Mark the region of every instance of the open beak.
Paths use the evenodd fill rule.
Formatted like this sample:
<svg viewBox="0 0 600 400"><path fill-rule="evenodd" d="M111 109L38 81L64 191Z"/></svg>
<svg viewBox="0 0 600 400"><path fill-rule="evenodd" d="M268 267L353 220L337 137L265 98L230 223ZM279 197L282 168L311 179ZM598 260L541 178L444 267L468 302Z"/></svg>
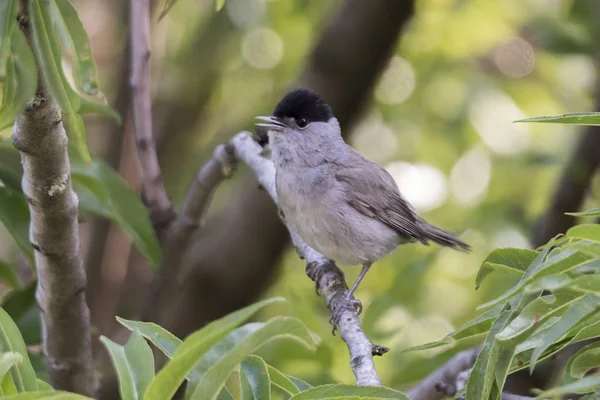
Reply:
<svg viewBox="0 0 600 400"><path fill-rule="evenodd" d="M269 116L257 116L256 119L266 122L267 123L257 123L256 126L267 128L267 129L277 131L281 131L285 129L286 125L282 122L277 117Z"/></svg>

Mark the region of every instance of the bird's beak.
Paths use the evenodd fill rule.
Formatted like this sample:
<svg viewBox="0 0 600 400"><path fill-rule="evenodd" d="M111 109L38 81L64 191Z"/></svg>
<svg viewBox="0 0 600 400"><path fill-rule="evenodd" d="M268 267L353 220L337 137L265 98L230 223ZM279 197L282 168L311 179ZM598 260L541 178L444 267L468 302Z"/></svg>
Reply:
<svg viewBox="0 0 600 400"><path fill-rule="evenodd" d="M257 123L256 126L266 128L269 130L279 131L283 131L284 130L286 126L279 118L271 116L257 116L256 119L266 122L267 123Z"/></svg>

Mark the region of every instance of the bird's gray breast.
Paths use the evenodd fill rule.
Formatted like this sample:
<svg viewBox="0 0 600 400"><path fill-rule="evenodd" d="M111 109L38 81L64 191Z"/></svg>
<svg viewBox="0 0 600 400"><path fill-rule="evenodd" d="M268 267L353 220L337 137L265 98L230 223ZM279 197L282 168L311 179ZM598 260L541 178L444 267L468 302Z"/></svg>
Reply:
<svg viewBox="0 0 600 400"><path fill-rule="evenodd" d="M344 188L335 178L327 165L312 167L288 168L292 163L288 163L285 167L276 169L276 185L279 203L288 224L305 242L328 258L347 265L352 265L373 262L387 254L400 243L400 238L395 231L384 224L359 212L348 204Z"/></svg>

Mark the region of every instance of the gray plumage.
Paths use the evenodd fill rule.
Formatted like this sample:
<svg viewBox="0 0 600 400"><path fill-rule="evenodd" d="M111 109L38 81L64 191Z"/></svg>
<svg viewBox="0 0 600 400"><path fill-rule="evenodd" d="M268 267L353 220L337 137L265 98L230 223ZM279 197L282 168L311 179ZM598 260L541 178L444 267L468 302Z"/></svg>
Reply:
<svg viewBox="0 0 600 400"><path fill-rule="evenodd" d="M289 94L281 101L272 117L259 117L269 124L261 124L268 129L268 141L276 171L276 186L279 205L289 226L308 244L328 258L346 265L362 264L364 268L358 282L371 264L389 253L402 243L415 242L426 244L432 241L445 246L467 250L469 246L454 235L428 223L419 216L401 195L393 178L383 167L367 159L343 141L338 121L331 113L328 105L317 95L312 92L300 90Z"/></svg>

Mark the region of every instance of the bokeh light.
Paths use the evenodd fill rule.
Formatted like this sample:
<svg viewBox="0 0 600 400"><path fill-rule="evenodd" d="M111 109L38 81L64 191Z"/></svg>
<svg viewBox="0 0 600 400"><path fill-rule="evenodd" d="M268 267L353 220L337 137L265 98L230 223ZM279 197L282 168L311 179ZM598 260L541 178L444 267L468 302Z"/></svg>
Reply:
<svg viewBox="0 0 600 400"><path fill-rule="evenodd" d="M397 139L395 133L383 120L380 113L372 113L369 117L364 119L356 128L350 138L350 144L367 158L378 163L383 163L388 161L395 155L397 148Z"/></svg>
<svg viewBox="0 0 600 400"><path fill-rule="evenodd" d="M442 205L446 201L447 195L447 182L445 176L439 169L427 164L412 164L404 162L394 162L388 165L387 169L396 182L404 198L418 211L426 211L434 209Z"/></svg>
<svg viewBox="0 0 600 400"><path fill-rule="evenodd" d="M485 197L491 177L492 163L488 154L482 147L475 147L465 153L454 165L451 172L450 179L451 188L453 196L458 202L465 206L474 206L480 203Z"/></svg>
<svg viewBox="0 0 600 400"><path fill-rule="evenodd" d="M528 148L529 142L528 130L524 124L517 124L512 122L519 119L526 118L524 114L509 96L498 90L488 90L477 95L471 103L469 111L469 117L471 122L488 147L494 152L503 155L515 155L524 151Z"/></svg>
<svg viewBox="0 0 600 400"><path fill-rule="evenodd" d="M270 69L276 66L282 59L284 48L283 42L278 34L272 30L267 28L257 28L248 32L244 37L242 44L242 54L245 61L251 66L258 69Z"/></svg>
<svg viewBox="0 0 600 400"><path fill-rule="evenodd" d="M384 72L378 85L375 91L375 96L380 102L388 104L399 104L405 100L411 95L415 88L415 73L413 68L409 62L399 56L395 56L391 59L387 68Z"/></svg>
<svg viewBox="0 0 600 400"><path fill-rule="evenodd" d="M528 75L533 70L535 62L535 57L533 48L528 42L519 37L515 37L498 46L494 52L494 61L499 70L506 75L512 77L522 77Z"/></svg>

